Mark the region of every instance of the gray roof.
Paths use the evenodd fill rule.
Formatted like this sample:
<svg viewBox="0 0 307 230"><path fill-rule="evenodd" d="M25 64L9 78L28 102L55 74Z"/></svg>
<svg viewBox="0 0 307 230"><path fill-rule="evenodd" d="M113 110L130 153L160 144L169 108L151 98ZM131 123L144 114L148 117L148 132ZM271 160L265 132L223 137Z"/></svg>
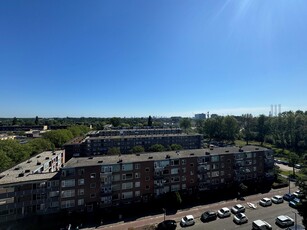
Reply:
<svg viewBox="0 0 307 230"><path fill-rule="evenodd" d="M117 136L107 136L89 137L85 138L90 140L105 139L122 139L124 138L129 139L142 138L146 137L144 138L164 137L176 137L193 136L203 136L200 134L187 134L181 133L183 134L158 134L140 135L135 135Z"/></svg>
<svg viewBox="0 0 307 230"><path fill-rule="evenodd" d="M39 154L33 157L28 160L21 163L17 165L12 168L5 171L0 174L0 185L24 182L39 180L46 180L50 179L55 176L58 172L54 172L48 173L50 172L42 173L32 173L39 168L44 166L44 164L54 158L59 154L65 152L62 150L58 151L55 151L55 156L52 151L46 151Z"/></svg>
<svg viewBox="0 0 307 230"><path fill-rule="evenodd" d="M116 164L120 160L122 160L122 163L142 162L147 161L155 161L167 159L166 158L167 155L172 159L186 158L191 156L195 156L200 157L206 155L206 152L212 155L217 155L239 153L239 147L233 147L222 147L207 149L202 149L184 150L176 151L156 152L150 153L130 154L114 155L108 156L106 155L102 156L80 157L73 158L66 162L65 167L69 168L76 167L81 167L99 165ZM241 148L245 152L254 152L267 150L266 148L255 146L245 146Z"/></svg>

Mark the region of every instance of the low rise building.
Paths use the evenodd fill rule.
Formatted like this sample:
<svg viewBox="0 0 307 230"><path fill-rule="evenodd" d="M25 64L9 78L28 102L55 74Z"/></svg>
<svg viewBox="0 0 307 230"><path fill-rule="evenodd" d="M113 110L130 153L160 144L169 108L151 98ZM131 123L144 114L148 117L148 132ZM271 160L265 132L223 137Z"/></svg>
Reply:
<svg viewBox="0 0 307 230"><path fill-rule="evenodd" d="M65 155L63 150L59 151L47 151L39 154L26 161L21 163L10 169L5 171L0 174L0 222L10 221L23 218L29 216L39 214L45 214L57 212L59 211L60 180L59 173L60 168L62 167L65 161Z"/></svg>

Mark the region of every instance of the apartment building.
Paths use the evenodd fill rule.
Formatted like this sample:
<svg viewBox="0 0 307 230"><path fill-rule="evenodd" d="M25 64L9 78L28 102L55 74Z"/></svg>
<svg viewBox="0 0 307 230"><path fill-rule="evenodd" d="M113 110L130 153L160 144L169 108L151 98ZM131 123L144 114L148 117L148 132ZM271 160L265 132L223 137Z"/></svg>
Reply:
<svg viewBox="0 0 307 230"><path fill-rule="evenodd" d="M105 130L91 131L87 133L87 136L91 137L108 136L122 136L141 135L154 135L173 134L180 134L182 133L182 129L180 128L155 128L150 127L146 128L133 128L117 129Z"/></svg>
<svg viewBox="0 0 307 230"><path fill-rule="evenodd" d="M61 151L47 151L39 154L26 161L21 163L14 167L1 173L0 176L0 222L10 221L23 218L29 216L39 214L45 214L59 212L60 180L59 171L65 161L65 153L62 149Z"/></svg>
<svg viewBox="0 0 307 230"><path fill-rule="evenodd" d="M167 193L177 191L192 194L196 192L207 191L218 189L224 189L242 183L249 183L254 185L268 181L273 181L274 176L273 169L274 164L272 151L267 149L253 146L247 146L242 148L234 147L173 151L155 153L129 154L118 156L104 156L73 158L67 162L61 173L61 195L60 200L62 209L81 211L91 211L96 208L105 208L141 202L145 203L153 199L157 199Z"/></svg>
<svg viewBox="0 0 307 230"><path fill-rule="evenodd" d="M107 154L109 149L115 147L120 149L121 154L126 154L131 153L134 146L143 146L146 152L152 145L156 144L160 144L166 147L173 144L177 144L181 145L183 149L197 149L202 148L202 135L198 134L184 134L167 134L147 135L143 135L113 136L109 136L87 137L83 139L74 140L71 142L65 144L64 146L67 156L67 160L74 156L82 156L103 155Z"/></svg>

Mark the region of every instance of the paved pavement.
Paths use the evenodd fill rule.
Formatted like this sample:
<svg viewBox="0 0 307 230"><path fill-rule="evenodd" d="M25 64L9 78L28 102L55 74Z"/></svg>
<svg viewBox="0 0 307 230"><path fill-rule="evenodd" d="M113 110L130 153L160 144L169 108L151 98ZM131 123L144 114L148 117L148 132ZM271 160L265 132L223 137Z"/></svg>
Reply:
<svg viewBox="0 0 307 230"><path fill-rule="evenodd" d="M216 203L205 205L198 206L191 208L176 211L177 213L170 215L166 215L165 219L173 219L179 222L182 217L191 213L195 218L199 218L204 211L209 210L217 210L225 206L230 207L238 203L244 203L249 202L254 203L258 202L261 198L266 197L271 197L275 195L282 195L288 192L289 188L282 188L280 189L272 190L268 193L264 194L258 194L245 197L245 201L235 200L237 199L223 201ZM126 221L124 220L120 222L108 225L103 225L96 228L102 230L114 230L135 229L140 228L144 226L156 224L164 220L164 215L162 212L161 214L152 216L143 217L133 221ZM292 182L291 189L296 190L295 186ZM94 227L90 229L95 229Z"/></svg>

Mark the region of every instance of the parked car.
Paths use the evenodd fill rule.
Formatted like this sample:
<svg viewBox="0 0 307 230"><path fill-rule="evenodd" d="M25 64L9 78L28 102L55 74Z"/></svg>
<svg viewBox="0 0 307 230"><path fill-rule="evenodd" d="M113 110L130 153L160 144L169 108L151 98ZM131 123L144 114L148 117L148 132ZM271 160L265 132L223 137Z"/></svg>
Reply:
<svg viewBox="0 0 307 230"><path fill-rule="evenodd" d="M253 221L252 225L252 229L255 230L271 230L272 228L272 226L268 223L266 221L260 220L256 220L254 221Z"/></svg>
<svg viewBox="0 0 307 230"><path fill-rule="evenodd" d="M273 205L272 204L272 203L271 199L267 198L263 198L259 201L259 205L263 206L264 207Z"/></svg>
<svg viewBox="0 0 307 230"><path fill-rule="evenodd" d="M302 165L298 164L296 164L293 166L297 169L301 169L302 167Z"/></svg>
<svg viewBox="0 0 307 230"><path fill-rule="evenodd" d="M245 212L245 207L244 206L240 204L237 204L231 208L231 211L235 214Z"/></svg>
<svg viewBox="0 0 307 230"><path fill-rule="evenodd" d="M298 208L296 207L301 203L300 199L296 198L295 198L289 202L289 206L294 208Z"/></svg>
<svg viewBox="0 0 307 230"><path fill-rule="evenodd" d="M285 215L281 215L277 217L276 220L276 224L282 227L288 227L294 225L294 223L293 219L288 216Z"/></svg>
<svg viewBox="0 0 307 230"><path fill-rule="evenodd" d="M216 212L212 211L208 211L204 212L201 216L201 220L204 222L207 222L212 221L217 219L217 215Z"/></svg>
<svg viewBox="0 0 307 230"><path fill-rule="evenodd" d="M238 214L234 215L233 221L237 224L241 224L249 222L248 221L248 219L244 213L236 213Z"/></svg>
<svg viewBox="0 0 307 230"><path fill-rule="evenodd" d="M157 229L158 230L175 230L177 226L176 221L174 220L166 220L158 224Z"/></svg>
<svg viewBox="0 0 307 230"><path fill-rule="evenodd" d="M298 198L303 198L304 197L304 193L302 191L298 190L292 194L294 195L294 196Z"/></svg>
<svg viewBox="0 0 307 230"><path fill-rule="evenodd" d="M303 225L297 224L296 226L296 224L292 226L287 228L287 230L305 230L305 227Z"/></svg>
<svg viewBox="0 0 307 230"><path fill-rule="evenodd" d="M289 193L288 193L284 195L283 198L284 200L289 201L293 200L295 197L293 194Z"/></svg>
<svg viewBox="0 0 307 230"><path fill-rule="evenodd" d="M273 203L278 204L279 204L284 202L283 197L279 195L274 195L276 196L273 196L271 200L272 200Z"/></svg>
<svg viewBox="0 0 307 230"><path fill-rule="evenodd" d="M190 226L195 224L195 221L193 215L188 215L182 218L180 223L182 227L183 226Z"/></svg>
<svg viewBox="0 0 307 230"><path fill-rule="evenodd" d="M217 215L221 218L225 218L231 216L231 213L229 209L230 208L225 207L221 208L219 211L218 209Z"/></svg>

